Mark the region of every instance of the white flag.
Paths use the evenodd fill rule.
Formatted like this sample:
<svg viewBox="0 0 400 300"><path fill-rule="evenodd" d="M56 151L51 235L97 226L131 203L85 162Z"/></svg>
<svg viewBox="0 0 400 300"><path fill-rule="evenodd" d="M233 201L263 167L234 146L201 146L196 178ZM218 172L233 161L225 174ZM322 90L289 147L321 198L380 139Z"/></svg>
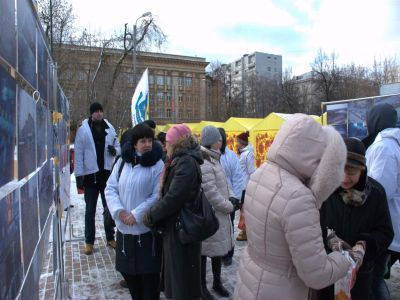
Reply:
<svg viewBox="0 0 400 300"><path fill-rule="evenodd" d="M148 118L148 98L149 94L148 75L148 69L146 68L135 90L131 103L131 111L132 127L142 122Z"/></svg>

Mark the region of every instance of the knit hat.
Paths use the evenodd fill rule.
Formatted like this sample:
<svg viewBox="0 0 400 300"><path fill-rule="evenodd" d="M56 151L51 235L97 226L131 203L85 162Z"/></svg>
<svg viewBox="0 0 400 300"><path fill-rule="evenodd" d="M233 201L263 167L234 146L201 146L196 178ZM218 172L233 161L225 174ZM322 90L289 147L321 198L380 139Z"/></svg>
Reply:
<svg viewBox="0 0 400 300"><path fill-rule="evenodd" d="M184 124L178 124L176 125L175 125L168 130L166 136L166 140L168 143L173 145L174 144L180 139L191 135L191 131L189 127Z"/></svg>
<svg viewBox="0 0 400 300"><path fill-rule="evenodd" d="M248 144L249 132L247 131L245 132L243 132L237 136L237 142L242 143L240 144L246 145Z"/></svg>
<svg viewBox="0 0 400 300"><path fill-rule="evenodd" d="M206 125L201 131L201 140L200 142L202 146L210 146L216 142L220 140L222 141L222 139L221 135L219 131L216 127L211 125Z"/></svg>
<svg viewBox="0 0 400 300"><path fill-rule="evenodd" d="M155 121L154 121L150 119L148 120L146 120L142 122L150 127L150 128L155 129L156 129L156 125Z"/></svg>
<svg viewBox="0 0 400 300"><path fill-rule="evenodd" d="M95 102L91 104L90 107L90 115L91 115L95 112L99 111L99 110L103 112L103 108L101 104L97 102Z"/></svg>
<svg viewBox="0 0 400 300"><path fill-rule="evenodd" d="M363 144L359 139L355 138L345 138L344 141L346 145L347 149L347 159L346 166L363 170L365 170L366 163L365 152L365 148Z"/></svg>

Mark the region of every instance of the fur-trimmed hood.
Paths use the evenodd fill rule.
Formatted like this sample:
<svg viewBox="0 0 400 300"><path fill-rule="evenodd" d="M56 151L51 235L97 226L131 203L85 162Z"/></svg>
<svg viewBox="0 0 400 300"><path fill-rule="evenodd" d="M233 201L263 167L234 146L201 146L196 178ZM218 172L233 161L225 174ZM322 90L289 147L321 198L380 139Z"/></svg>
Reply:
<svg viewBox="0 0 400 300"><path fill-rule="evenodd" d="M296 114L283 124L276 137L267 155L269 161L275 163L300 179L313 193L316 199L318 209L322 204L335 190L339 186L343 176L347 153L346 147L340 135L334 128L329 126L323 127L311 118L302 114Z"/></svg>
<svg viewBox="0 0 400 300"><path fill-rule="evenodd" d="M203 164L203 159L197 139L194 135L190 135L192 136L185 137L180 139L177 143L172 146L172 154L171 158L172 160L177 157L188 154L197 160L199 164Z"/></svg>

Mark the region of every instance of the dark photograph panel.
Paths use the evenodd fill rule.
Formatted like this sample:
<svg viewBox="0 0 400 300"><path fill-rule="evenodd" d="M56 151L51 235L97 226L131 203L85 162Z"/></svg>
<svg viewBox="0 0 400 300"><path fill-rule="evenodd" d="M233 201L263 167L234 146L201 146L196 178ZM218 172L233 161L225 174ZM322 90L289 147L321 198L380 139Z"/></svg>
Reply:
<svg viewBox="0 0 400 300"><path fill-rule="evenodd" d="M21 292L21 299L39 299L39 285L40 275L45 257L48 249L48 239L50 226L47 226L40 241L32 259L32 263L30 267L27 271L27 277Z"/></svg>
<svg viewBox="0 0 400 300"><path fill-rule="evenodd" d="M16 124L16 82L4 69L0 67L0 138L1 142L0 161L0 168L1 172L0 181L0 187L14 179L14 152L15 146Z"/></svg>
<svg viewBox="0 0 400 300"><path fill-rule="evenodd" d="M374 100L370 99L365 100L355 101L348 104L348 137L355 137L359 139L363 139L367 134L366 117L368 109L373 105L373 101Z"/></svg>
<svg viewBox="0 0 400 300"><path fill-rule="evenodd" d="M38 178L39 200L40 223L40 227L41 231L42 231L49 213L49 210L52 204L53 198L53 176L50 161L47 161L42 167L39 172Z"/></svg>
<svg viewBox="0 0 400 300"><path fill-rule="evenodd" d="M46 149L47 137L46 133L47 129L47 114L46 107L39 102L36 105L36 133L37 155L37 165L40 166L46 159Z"/></svg>
<svg viewBox="0 0 400 300"><path fill-rule="evenodd" d="M23 251L24 265L27 267L31 261L33 253L38 241L39 237L38 209L37 196L37 175L34 175L29 181L22 186L20 190L21 208L21 215Z"/></svg>
<svg viewBox="0 0 400 300"><path fill-rule="evenodd" d="M37 43L37 47L38 79L38 88L41 98L47 101L48 98L47 93L47 82L48 84L47 77L47 66L48 56L46 47L43 38L39 29L38 28Z"/></svg>
<svg viewBox="0 0 400 300"><path fill-rule="evenodd" d="M36 67L36 29L35 18L33 14L32 8L29 0L17 0L17 7L18 37L18 70L21 75L35 88L37 88Z"/></svg>
<svg viewBox="0 0 400 300"><path fill-rule="evenodd" d="M335 104L327 105L327 124L332 125L340 125L347 124L347 103L345 104Z"/></svg>
<svg viewBox="0 0 400 300"><path fill-rule="evenodd" d="M18 88L18 178L21 179L28 175L36 169L36 153L35 130L35 125L36 105L32 97L23 90Z"/></svg>
<svg viewBox="0 0 400 300"><path fill-rule="evenodd" d="M0 10L1 14L0 23L1 32L0 37L0 56L4 58L11 66L16 67L16 50L15 17L15 4L14 0L2 0L0 3Z"/></svg>
<svg viewBox="0 0 400 300"><path fill-rule="evenodd" d="M336 130L338 131L343 138L347 138L348 136L347 129L347 125L345 124L341 125L332 125L335 129Z"/></svg>
<svg viewBox="0 0 400 300"><path fill-rule="evenodd" d="M14 191L2 199L0 199L0 267L0 299L15 299L21 284L23 276L21 257L20 232L20 225L19 221L20 217L18 191Z"/></svg>

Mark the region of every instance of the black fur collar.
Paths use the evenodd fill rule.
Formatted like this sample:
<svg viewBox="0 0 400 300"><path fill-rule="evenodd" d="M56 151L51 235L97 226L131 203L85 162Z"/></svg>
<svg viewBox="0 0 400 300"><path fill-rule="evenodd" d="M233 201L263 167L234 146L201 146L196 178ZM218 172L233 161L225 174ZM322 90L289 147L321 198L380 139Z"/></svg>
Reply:
<svg viewBox="0 0 400 300"><path fill-rule="evenodd" d="M121 155L121 156L124 160L125 161L134 165L139 164L144 167L150 167L156 164L162 157L163 152L162 149L161 145L157 141L153 141L152 150L143 154L144 155L140 156L137 155L131 142L127 142L122 146Z"/></svg>

